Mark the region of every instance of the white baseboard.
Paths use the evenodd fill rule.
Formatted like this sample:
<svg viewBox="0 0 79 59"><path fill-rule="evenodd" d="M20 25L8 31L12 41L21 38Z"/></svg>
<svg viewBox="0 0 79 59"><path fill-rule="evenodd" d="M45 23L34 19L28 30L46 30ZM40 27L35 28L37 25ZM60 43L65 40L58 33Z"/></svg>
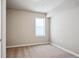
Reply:
<svg viewBox="0 0 79 59"><path fill-rule="evenodd" d="M11 48L18 47L29 46L38 45L45 44L49 44L51 42L43 42L45 43L40 43L28 44L19 45L13 46L7 46L7 48Z"/></svg>
<svg viewBox="0 0 79 59"><path fill-rule="evenodd" d="M64 51L69 53L77 57L79 57L79 54L78 54L74 52L64 48L56 44L52 44L52 43L50 44L58 48L63 50Z"/></svg>

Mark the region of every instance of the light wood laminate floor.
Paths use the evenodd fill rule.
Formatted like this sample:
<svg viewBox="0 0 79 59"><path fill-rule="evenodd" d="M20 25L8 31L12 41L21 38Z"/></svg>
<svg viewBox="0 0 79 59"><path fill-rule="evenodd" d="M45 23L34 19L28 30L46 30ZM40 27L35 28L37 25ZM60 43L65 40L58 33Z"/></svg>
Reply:
<svg viewBox="0 0 79 59"><path fill-rule="evenodd" d="M39 45L26 47L12 48L7 48L7 55L6 53L7 57L8 58L74 58L76 57L68 53L63 51L60 49L48 44L44 45Z"/></svg>

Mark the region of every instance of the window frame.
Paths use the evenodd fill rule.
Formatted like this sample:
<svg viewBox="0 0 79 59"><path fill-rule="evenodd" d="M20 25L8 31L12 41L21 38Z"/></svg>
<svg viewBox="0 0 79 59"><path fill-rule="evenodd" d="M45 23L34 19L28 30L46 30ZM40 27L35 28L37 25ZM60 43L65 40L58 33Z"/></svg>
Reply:
<svg viewBox="0 0 79 59"><path fill-rule="evenodd" d="M46 23L45 25L46 22L44 17L36 17L35 20L35 36L38 37L45 37L45 33L46 29L45 31L46 26L45 28ZM36 26L36 20L39 19L43 20L43 30L42 35L37 34L39 35L37 35L36 31L37 33Z"/></svg>

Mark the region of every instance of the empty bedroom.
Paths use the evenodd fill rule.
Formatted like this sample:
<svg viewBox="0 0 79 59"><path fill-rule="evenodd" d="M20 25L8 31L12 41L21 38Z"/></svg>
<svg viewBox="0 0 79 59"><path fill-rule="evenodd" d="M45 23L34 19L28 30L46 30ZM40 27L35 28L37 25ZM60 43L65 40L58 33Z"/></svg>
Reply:
<svg viewBox="0 0 79 59"><path fill-rule="evenodd" d="M6 0L6 58L78 58L79 56L79 0Z"/></svg>

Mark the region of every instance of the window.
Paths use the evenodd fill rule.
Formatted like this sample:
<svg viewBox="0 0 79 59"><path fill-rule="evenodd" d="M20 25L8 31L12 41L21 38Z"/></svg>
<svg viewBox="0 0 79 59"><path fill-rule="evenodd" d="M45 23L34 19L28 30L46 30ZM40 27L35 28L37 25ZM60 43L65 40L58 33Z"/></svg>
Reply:
<svg viewBox="0 0 79 59"><path fill-rule="evenodd" d="M35 30L36 36L45 36L45 18L36 18L35 21Z"/></svg>

